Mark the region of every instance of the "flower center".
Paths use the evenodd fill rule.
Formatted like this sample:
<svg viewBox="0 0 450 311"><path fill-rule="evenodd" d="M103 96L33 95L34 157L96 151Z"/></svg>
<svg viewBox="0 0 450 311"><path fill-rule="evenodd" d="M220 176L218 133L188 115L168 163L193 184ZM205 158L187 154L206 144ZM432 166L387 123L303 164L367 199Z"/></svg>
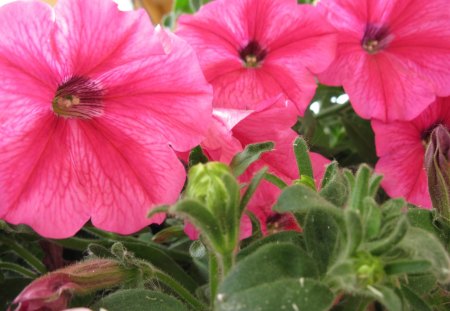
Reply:
<svg viewBox="0 0 450 311"><path fill-rule="evenodd" d="M239 51L239 55L242 60L243 60L245 67L250 68L255 68L259 66L266 56L267 55L267 51L263 49L257 41L253 40L251 40L248 44Z"/></svg>
<svg viewBox="0 0 450 311"><path fill-rule="evenodd" d="M368 23L366 27L365 32L361 44L364 50L370 54L374 54L378 52L383 49L385 49L392 40L393 36L389 32L388 27L376 25Z"/></svg>
<svg viewBox="0 0 450 311"><path fill-rule="evenodd" d="M86 77L78 76L73 76L65 82L60 85L57 90L54 98L52 102L52 109L56 115L68 118L73 118L90 119L94 117L97 117L103 114L103 106L102 99L103 91L98 83Z"/></svg>

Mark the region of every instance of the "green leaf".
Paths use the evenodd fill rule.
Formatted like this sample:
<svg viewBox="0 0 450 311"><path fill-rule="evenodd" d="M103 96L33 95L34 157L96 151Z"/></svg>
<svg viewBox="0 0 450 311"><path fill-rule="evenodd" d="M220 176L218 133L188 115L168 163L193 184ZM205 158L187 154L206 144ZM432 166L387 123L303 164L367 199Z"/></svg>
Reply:
<svg viewBox="0 0 450 311"><path fill-rule="evenodd" d="M0 261L0 270L6 271L6 270L14 272L19 275L24 277L33 279L38 277L38 275L33 271L26 268L21 265L15 263L9 262Z"/></svg>
<svg viewBox="0 0 450 311"><path fill-rule="evenodd" d="M268 168L264 166L264 168L257 172L253 177L244 194L240 202L240 213L241 215L250 200L252 196L255 192L260 183L264 177Z"/></svg>
<svg viewBox="0 0 450 311"><path fill-rule="evenodd" d="M323 179L322 180L322 185L319 194L330 202L339 207L343 207L347 200L349 192L348 186L347 182L342 173L339 169L337 162L333 162L328 165Z"/></svg>
<svg viewBox="0 0 450 311"><path fill-rule="evenodd" d="M395 311L402 310L402 301L395 291L388 287L382 286L375 286L377 287L368 286L369 290L369 292L368 290L369 295L382 304L390 311Z"/></svg>
<svg viewBox="0 0 450 311"><path fill-rule="evenodd" d="M247 145L243 151L234 156L230 164L230 167L234 175L237 177L244 173L247 168L254 162L260 158L261 154L265 152L270 151L274 148L274 142L263 142L261 143L251 144Z"/></svg>
<svg viewBox="0 0 450 311"><path fill-rule="evenodd" d="M180 301L173 297L163 293L142 289L132 289L128 290L124 290L118 291L102 299L94 305L93 310L98 310L101 308L111 311L133 311L137 310L144 311L188 311L188 308Z"/></svg>
<svg viewBox="0 0 450 311"><path fill-rule="evenodd" d="M446 283L450 281L450 259L449 255L440 242L437 237L424 230L413 227L409 229L408 233L403 240L399 243L398 247L407 251L413 259L421 259L430 261L432 264L431 271L435 277L437 277L438 281L442 283Z"/></svg>
<svg viewBox="0 0 450 311"><path fill-rule="evenodd" d="M193 13L191 5L189 0L175 0L173 8L174 12L179 13Z"/></svg>
<svg viewBox="0 0 450 311"><path fill-rule="evenodd" d="M246 257L254 252L264 245L272 243L277 243L275 244L284 243L288 243L296 245L304 249L304 241L303 236L299 233L295 231L283 231L263 237L265 238L257 240L250 244L239 252L236 259L240 260Z"/></svg>
<svg viewBox="0 0 450 311"><path fill-rule="evenodd" d="M301 278L299 279L283 279L268 283L263 283L241 291L225 294L219 291L215 306L215 310L220 311L241 311L256 310L263 311L286 310L292 310L296 311L303 310L326 311L332 306L334 298L333 293L324 285L314 280Z"/></svg>
<svg viewBox="0 0 450 311"><path fill-rule="evenodd" d="M406 299L409 305L410 310L421 311L432 311L432 308L418 295L413 291L407 287L406 286L402 286L401 291L403 295Z"/></svg>
<svg viewBox="0 0 450 311"><path fill-rule="evenodd" d="M300 177L306 176L310 178L308 179L314 180L314 176L312 168L312 166L309 154L309 149L306 142L302 137L298 137L295 141L293 146L294 148L294 153L296 158L299 175Z"/></svg>
<svg viewBox="0 0 450 311"><path fill-rule="evenodd" d="M350 210L345 210L345 219L347 231L347 235L346 254L350 256L355 253L358 249L362 241L363 237L363 230L360 218L358 214L354 211Z"/></svg>
<svg viewBox="0 0 450 311"><path fill-rule="evenodd" d="M145 244L137 242L133 243L128 241L127 243L123 243L126 249L134 254L138 258L144 259L162 271L166 272L168 274L181 284L187 289L193 292L199 286L186 271L170 256L160 249L150 244ZM183 267L189 266L187 262L184 262Z"/></svg>
<svg viewBox="0 0 450 311"><path fill-rule="evenodd" d="M264 176L264 180L265 179L269 182L281 189L283 189L287 187L287 185L282 179L275 175L268 173L267 172Z"/></svg>
<svg viewBox="0 0 450 311"><path fill-rule="evenodd" d="M224 243L222 230L217 218L213 215L211 213L209 209L198 201L190 199L185 199L170 207L170 212L181 217L186 218L199 230L202 235L206 238L213 248L217 249L221 249Z"/></svg>
<svg viewBox="0 0 450 311"><path fill-rule="evenodd" d="M332 310L335 311L364 311L368 310L368 305L372 302L371 298L364 297L351 295L347 295L340 299L338 303L334 305Z"/></svg>
<svg viewBox="0 0 450 311"><path fill-rule="evenodd" d="M369 183L371 176L372 170L366 165L361 165L358 170L355 177L354 186L351 191L348 203L348 208L355 210L363 211L363 201L369 194Z"/></svg>
<svg viewBox="0 0 450 311"><path fill-rule="evenodd" d="M281 243L277 244L271 243L263 246L243 259L232 269L219 288L219 292L226 295L238 292L267 283L271 283L278 280L287 278L314 277L318 275L315 262L300 247L287 243Z"/></svg>
<svg viewBox="0 0 450 311"><path fill-rule="evenodd" d="M367 248L371 253L375 255L379 255L387 252L396 246L406 235L408 231L409 225L406 217L401 217L398 222L397 226L391 231L389 235L382 238L376 241L372 242L366 244Z"/></svg>
<svg viewBox="0 0 450 311"><path fill-rule="evenodd" d="M430 293L437 285L437 280L435 276L429 273L425 273L427 274L409 275L408 278L408 286L411 290L420 295L425 295Z"/></svg>
<svg viewBox="0 0 450 311"><path fill-rule="evenodd" d="M163 229L155 234L152 238L152 240L156 243L168 243L172 241L176 240L184 236L184 226L180 225L173 225Z"/></svg>
<svg viewBox="0 0 450 311"><path fill-rule="evenodd" d="M311 210L320 210L334 219L338 225L340 230L344 233L346 232L343 211L322 197L315 191L303 185L294 185L285 189L281 194L276 204L273 208L274 211L281 213L292 212L302 226L302 220L304 215Z"/></svg>
<svg viewBox="0 0 450 311"><path fill-rule="evenodd" d="M382 213L381 209L377 204L374 199L370 197L366 197L363 201L364 206L362 216L362 221L364 229L364 234L365 240L371 240L375 238L379 235L381 228L382 217Z"/></svg>
<svg viewBox="0 0 450 311"><path fill-rule="evenodd" d="M356 149L361 158L365 160L367 163L374 164L377 160L374 139L374 134L369 121L363 120L357 116L351 115L346 115L342 118L342 122L345 127L346 132L348 137L352 144Z"/></svg>
<svg viewBox="0 0 450 311"><path fill-rule="evenodd" d="M397 260L399 261L390 262L386 264L384 268L385 272L389 275L402 274L414 274L423 273L429 271L432 266L430 261L424 260Z"/></svg>
<svg viewBox="0 0 450 311"><path fill-rule="evenodd" d="M434 223L434 215L433 211L415 207L410 207L407 214L408 218L409 221L412 226L420 228L429 232L433 234L438 235L439 233L438 229L434 226L433 221Z"/></svg>
<svg viewBox="0 0 450 311"><path fill-rule="evenodd" d="M308 212L305 218L303 229L307 252L315 261L321 274L325 273L330 262L335 254L338 244L338 239L339 235L338 228L334 219L328 214L323 211L313 209Z"/></svg>
<svg viewBox="0 0 450 311"><path fill-rule="evenodd" d="M197 164L202 163L207 163L208 161L208 159L205 154L204 154L202 149L201 146L198 146L191 150L191 151L189 155L189 160L188 167L191 167Z"/></svg>

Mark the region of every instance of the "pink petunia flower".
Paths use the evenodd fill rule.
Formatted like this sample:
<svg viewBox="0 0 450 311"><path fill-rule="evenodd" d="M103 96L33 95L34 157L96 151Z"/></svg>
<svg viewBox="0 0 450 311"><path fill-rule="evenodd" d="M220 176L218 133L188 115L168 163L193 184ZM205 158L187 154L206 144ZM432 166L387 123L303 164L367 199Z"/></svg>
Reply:
<svg viewBox="0 0 450 311"><path fill-rule="evenodd" d="M133 233L150 223L162 221L162 216L158 215L151 219L146 218L147 210L155 204L172 203L177 199L185 180L185 171L173 150L186 151L198 144L206 133L211 117L211 89L204 78L193 50L182 40L160 29L154 29L144 11L120 12L111 0L60 0L54 9L42 2L34 1L14 3L0 7L0 82L0 217L13 224L28 224L44 237L63 238L73 235L89 219L99 228L124 234Z"/></svg>
<svg viewBox="0 0 450 311"><path fill-rule="evenodd" d="M253 110L241 110L220 108L213 111L214 120L208 135L202 143L203 148L211 160L221 161L225 163L230 163L234 155L244 149L246 145L266 141L274 141L276 150L262 154L261 159L251 165L245 173L239 178L242 183L249 183L254 174L265 166L269 166L269 172L283 179L286 183L291 184L293 180L298 179L298 170L293 150L293 144L298 135L290 127L296 123L295 108L293 104L282 96L278 96L262 102ZM263 232L267 233L267 224L275 229L295 228L295 223L288 219L289 217L277 215L270 210L281 192L280 189L266 181L262 182L249 203L248 209L254 213L260 221ZM323 176L325 165L330 161L317 154L311 153L313 167L317 181ZM241 225L241 230L244 237L251 235L251 225L247 218Z"/></svg>
<svg viewBox="0 0 450 311"><path fill-rule="evenodd" d="M177 33L188 41L196 51L207 80L214 86L214 107L241 109L254 109L261 101L283 93L296 105L300 113L304 112L315 92L316 84L313 74L325 70L335 56L336 38L331 27L322 19L315 7L308 5L298 5L296 0L216 0L205 5L193 16L186 15L180 16Z"/></svg>
<svg viewBox="0 0 450 311"><path fill-rule="evenodd" d="M376 172L384 175L382 185L386 192L392 197L403 197L409 202L424 208L431 208L432 206L428 188L427 176L424 164L424 156L429 137L432 131L437 125L441 124L450 129L450 97L445 98L439 98L417 117L413 120L408 122L404 121L389 123L385 123L378 121L373 121L372 124L375 134L377 154L380 158L376 166Z"/></svg>
<svg viewBox="0 0 450 311"><path fill-rule="evenodd" d="M386 121L413 119L435 100L436 96L450 96L450 7L447 0L322 0L317 7L326 15L329 22L336 27L338 35L338 50L336 59L326 71L319 76L320 82L332 85L342 85L350 97L354 109L361 117Z"/></svg>

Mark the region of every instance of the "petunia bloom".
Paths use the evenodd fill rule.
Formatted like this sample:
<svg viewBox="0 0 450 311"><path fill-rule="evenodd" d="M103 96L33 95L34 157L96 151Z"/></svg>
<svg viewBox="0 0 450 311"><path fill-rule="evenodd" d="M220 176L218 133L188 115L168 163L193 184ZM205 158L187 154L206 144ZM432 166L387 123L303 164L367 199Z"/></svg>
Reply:
<svg viewBox="0 0 450 311"><path fill-rule="evenodd" d="M416 118L411 121L401 121L389 123L385 123L378 121L373 121L372 124L375 134L377 154L380 158L376 165L375 171L384 175L382 185L386 192L392 197L403 197L409 202L424 208L431 208L432 206L428 188L427 173L424 165L424 158L426 147L429 142L431 132L440 124L450 130L450 97L445 98L439 98Z"/></svg>
<svg viewBox="0 0 450 311"><path fill-rule="evenodd" d="M331 27L323 20L315 7L308 5L298 5L296 0L216 0L205 5L194 15L182 15L179 20L177 33L188 41L196 51L206 78L214 87L214 107L241 109L253 109L262 101L282 93L296 105L299 113L303 113L315 93L316 83L313 73L324 71L335 56L336 38Z"/></svg>
<svg viewBox="0 0 450 311"><path fill-rule="evenodd" d="M195 146L202 140L211 120L211 88L205 80L193 50L183 40L158 28L154 29L144 11L120 12L111 0L60 0L54 8L39 1L17 2L0 7L0 26L2 33L0 40L0 150L0 218L14 224L26 223L45 237L60 238L71 236L90 219L96 227L124 234L134 233L152 222L162 221L162 216L158 215L151 219L146 218L147 210L155 204L172 203L177 199L185 180L185 172L174 151L185 151Z"/></svg>
<svg viewBox="0 0 450 311"><path fill-rule="evenodd" d="M276 175L289 184L294 180L299 178L297 166L293 150L293 144L298 135L290 128L296 123L295 106L281 95L262 102L253 110L242 110L219 108L213 111L213 123L206 139L202 143L202 147L211 160L221 161L225 163L230 163L234 155L242 150L249 144L265 141L273 141L276 147L273 151L262 154L261 159L251 165L248 169L239 179L241 183L248 183L256 172L265 166L269 167L269 172ZM275 228L279 225L283 228L293 228L293 222L285 216L276 215L271 209L281 191L275 186L266 181L262 182L249 203L248 209L254 213L260 221L263 232L267 232L266 226ZM325 165L330 161L317 154L311 153L313 168L318 181L323 175ZM241 229L244 236L251 234L251 227L248 219L244 219L241 225Z"/></svg>
<svg viewBox="0 0 450 311"><path fill-rule="evenodd" d="M329 22L337 29L338 38L337 58L326 71L318 77L322 83L333 85L342 85L349 96L355 110L361 117L385 121L402 120L411 120L417 116L439 96L450 96L450 7L447 0L322 0L317 7L326 15Z"/></svg>

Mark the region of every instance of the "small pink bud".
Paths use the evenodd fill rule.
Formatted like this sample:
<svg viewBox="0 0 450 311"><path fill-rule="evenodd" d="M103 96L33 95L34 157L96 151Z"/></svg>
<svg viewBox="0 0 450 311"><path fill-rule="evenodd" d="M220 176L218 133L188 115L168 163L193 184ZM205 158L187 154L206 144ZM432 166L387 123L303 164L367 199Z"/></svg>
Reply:
<svg viewBox="0 0 450 311"><path fill-rule="evenodd" d="M126 281L131 272L121 266L117 261L108 259L92 259L69 266L49 273L35 280L30 284L17 296L13 302L16 306L14 311L57 311L66 309L69 301L73 295L77 294L81 295L91 293L101 289L114 287Z"/></svg>

